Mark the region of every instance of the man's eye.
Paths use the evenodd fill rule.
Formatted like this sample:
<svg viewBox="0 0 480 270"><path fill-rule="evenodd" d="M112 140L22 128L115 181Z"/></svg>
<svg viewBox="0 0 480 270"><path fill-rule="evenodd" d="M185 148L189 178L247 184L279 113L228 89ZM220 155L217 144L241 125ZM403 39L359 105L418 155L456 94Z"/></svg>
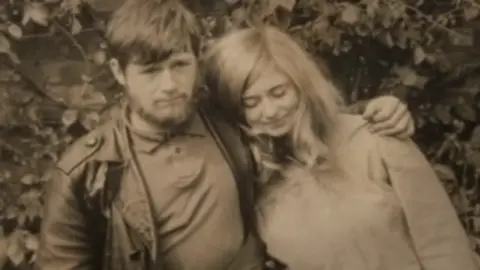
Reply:
<svg viewBox="0 0 480 270"><path fill-rule="evenodd" d="M142 69L142 73L148 74L155 73L160 70L162 69L159 66L155 65L150 65L148 66L147 66Z"/></svg>
<svg viewBox="0 0 480 270"><path fill-rule="evenodd" d="M188 61L176 61L171 64L171 68L180 68L185 67L190 65L190 62Z"/></svg>
<svg viewBox="0 0 480 270"><path fill-rule="evenodd" d="M259 101L259 99L257 98L244 98L242 102L243 106L246 108L252 108L258 105Z"/></svg>

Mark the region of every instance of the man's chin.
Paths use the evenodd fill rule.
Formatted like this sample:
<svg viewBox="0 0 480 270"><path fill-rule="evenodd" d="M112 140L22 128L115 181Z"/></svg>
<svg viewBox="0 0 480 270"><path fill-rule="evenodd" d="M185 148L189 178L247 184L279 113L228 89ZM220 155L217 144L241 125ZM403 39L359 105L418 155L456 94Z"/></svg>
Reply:
<svg viewBox="0 0 480 270"><path fill-rule="evenodd" d="M158 125L164 128L171 128L182 125L189 121L190 120L192 116L194 111L193 110L185 111L187 110L180 112L175 112L159 115L161 114L154 115L150 115L149 119Z"/></svg>

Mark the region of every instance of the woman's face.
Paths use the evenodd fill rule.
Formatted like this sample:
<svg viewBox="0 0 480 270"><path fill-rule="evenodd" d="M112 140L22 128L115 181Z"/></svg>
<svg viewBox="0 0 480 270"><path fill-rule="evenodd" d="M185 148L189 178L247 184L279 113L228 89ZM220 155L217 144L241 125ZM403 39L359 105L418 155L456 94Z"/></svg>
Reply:
<svg viewBox="0 0 480 270"><path fill-rule="evenodd" d="M275 137L280 137L285 135L292 130L299 101L297 90L287 77L273 68L267 68L244 92L242 98L242 103L247 124L254 130L263 134Z"/></svg>

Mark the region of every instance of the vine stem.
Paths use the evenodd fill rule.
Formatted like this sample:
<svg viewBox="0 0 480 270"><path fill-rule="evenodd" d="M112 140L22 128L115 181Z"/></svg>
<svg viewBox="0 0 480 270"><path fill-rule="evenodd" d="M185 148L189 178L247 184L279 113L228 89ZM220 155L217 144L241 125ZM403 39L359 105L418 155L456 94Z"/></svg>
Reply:
<svg viewBox="0 0 480 270"><path fill-rule="evenodd" d="M85 50L78 42L71 33L56 20L53 20L53 24L68 38L81 54L84 61L86 72L84 73L89 74L90 74L91 69L88 56Z"/></svg>
<svg viewBox="0 0 480 270"><path fill-rule="evenodd" d="M55 34L53 33L47 33L43 34L34 34L24 35L20 38L23 40L34 38L45 38L54 37ZM97 28L96 28L85 28L85 29L79 32L79 33L83 33L96 32L101 30Z"/></svg>
<svg viewBox="0 0 480 270"><path fill-rule="evenodd" d="M423 18L427 21L433 26L437 27L450 34L456 36L461 36L466 37L466 35L464 35L445 26L440 24L434 20L430 18L424 13L415 7L412 6L402 1L398 1L397 3L399 3L405 7L405 8L410 10L414 12L418 15ZM389 8L392 8L391 3L391 1L386 1L387 4Z"/></svg>

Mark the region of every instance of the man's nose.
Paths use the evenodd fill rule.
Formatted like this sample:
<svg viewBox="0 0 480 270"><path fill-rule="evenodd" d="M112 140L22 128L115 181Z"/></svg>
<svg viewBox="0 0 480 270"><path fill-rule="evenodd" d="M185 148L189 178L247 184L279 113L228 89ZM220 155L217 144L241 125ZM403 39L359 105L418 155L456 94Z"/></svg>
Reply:
<svg viewBox="0 0 480 270"><path fill-rule="evenodd" d="M169 70L171 69L166 69L161 72L161 73L157 79L156 84L157 82L157 87L164 93L168 95L172 95L176 93L177 89L176 84L171 71Z"/></svg>

